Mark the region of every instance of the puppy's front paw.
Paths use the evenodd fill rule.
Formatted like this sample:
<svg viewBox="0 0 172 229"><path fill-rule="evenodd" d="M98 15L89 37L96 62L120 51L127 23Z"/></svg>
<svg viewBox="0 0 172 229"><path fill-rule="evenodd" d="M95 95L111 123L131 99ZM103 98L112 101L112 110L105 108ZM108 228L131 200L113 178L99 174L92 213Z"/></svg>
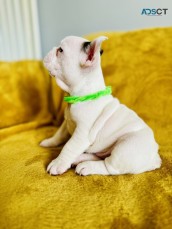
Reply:
<svg viewBox="0 0 172 229"><path fill-rule="evenodd" d="M69 164L62 161L58 158L55 159L49 164L47 168L47 172L51 173L49 174L52 175L58 175L62 174L67 171L70 167L70 166Z"/></svg>
<svg viewBox="0 0 172 229"><path fill-rule="evenodd" d="M40 146L45 147L53 147L57 146L57 145L53 138L49 138L44 140L40 143Z"/></svg>

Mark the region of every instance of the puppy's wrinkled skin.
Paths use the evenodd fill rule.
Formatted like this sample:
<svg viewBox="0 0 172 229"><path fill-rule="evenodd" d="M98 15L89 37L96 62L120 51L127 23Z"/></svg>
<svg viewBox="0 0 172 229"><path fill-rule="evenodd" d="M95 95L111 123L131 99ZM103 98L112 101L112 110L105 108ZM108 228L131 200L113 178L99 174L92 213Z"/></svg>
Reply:
<svg viewBox="0 0 172 229"><path fill-rule="evenodd" d="M65 109L65 119L62 125L54 136L41 142L41 146L47 147L56 146L67 141L58 157L49 164L47 170L50 174L55 175L61 174L68 170L72 165L76 165L76 173L83 175L97 174L110 175L125 174L130 173L135 174L156 169L161 166L161 160L158 153L158 145L155 140L153 132L136 113L128 108L111 95L108 95L95 100L82 102L70 105ZM100 63L101 42L108 38L104 37L99 37L91 42L79 37L70 36L61 41L60 46L52 49L44 59L44 64L52 76L54 76L58 85L72 96L81 96L90 94L105 89L105 85Z"/></svg>

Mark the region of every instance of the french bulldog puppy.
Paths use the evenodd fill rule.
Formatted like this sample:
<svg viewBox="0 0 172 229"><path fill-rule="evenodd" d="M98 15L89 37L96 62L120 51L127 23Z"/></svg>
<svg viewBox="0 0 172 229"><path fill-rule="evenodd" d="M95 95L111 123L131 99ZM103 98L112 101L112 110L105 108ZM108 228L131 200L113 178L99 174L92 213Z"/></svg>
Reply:
<svg viewBox="0 0 172 229"><path fill-rule="evenodd" d="M142 172L153 170L161 166L161 159L158 153L158 145L155 140L153 132L147 124L133 111L124 105L120 103L118 99L109 94L94 100L80 102L68 105L65 111L65 118L63 123L54 136L41 142L40 146L47 147L53 147L61 144L67 141L58 157L49 164L47 170L52 175L57 175L62 174L68 170L72 165L76 165L76 173L82 175L99 174L106 175L133 174L144 173ZM99 37L91 42L82 38L73 36L69 36L62 40L59 47L54 47L47 55L44 59L44 64L52 76L54 76L57 83L61 88L72 96L83 96L95 93L106 89L100 62L101 43L108 38L103 36Z"/></svg>

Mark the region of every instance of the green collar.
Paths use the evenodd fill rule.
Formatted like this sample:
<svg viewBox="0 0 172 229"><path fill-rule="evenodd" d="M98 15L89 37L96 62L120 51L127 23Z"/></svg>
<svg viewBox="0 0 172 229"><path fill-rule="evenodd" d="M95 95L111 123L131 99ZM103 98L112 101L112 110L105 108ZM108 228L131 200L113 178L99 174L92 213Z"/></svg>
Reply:
<svg viewBox="0 0 172 229"><path fill-rule="evenodd" d="M92 94L84 95L86 96L66 96L64 97L64 101L69 103L74 104L80 102L88 101L90 100L94 100L99 98L103 96L110 95L112 92L111 86L106 86L106 88L105 89Z"/></svg>

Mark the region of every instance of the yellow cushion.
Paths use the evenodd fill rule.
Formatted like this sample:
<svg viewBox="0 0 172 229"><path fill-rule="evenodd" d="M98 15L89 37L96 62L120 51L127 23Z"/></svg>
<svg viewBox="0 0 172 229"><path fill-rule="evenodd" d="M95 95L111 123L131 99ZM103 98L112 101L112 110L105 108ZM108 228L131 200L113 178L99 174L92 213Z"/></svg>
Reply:
<svg viewBox="0 0 172 229"><path fill-rule="evenodd" d="M29 129L43 124L49 123L52 119L52 115L50 111L50 105L51 101L49 101L50 91L50 78L44 68L40 61L20 61L11 63L9 62L0 62L0 110L1 108L0 117L0 137L4 137L4 136L17 131Z"/></svg>

